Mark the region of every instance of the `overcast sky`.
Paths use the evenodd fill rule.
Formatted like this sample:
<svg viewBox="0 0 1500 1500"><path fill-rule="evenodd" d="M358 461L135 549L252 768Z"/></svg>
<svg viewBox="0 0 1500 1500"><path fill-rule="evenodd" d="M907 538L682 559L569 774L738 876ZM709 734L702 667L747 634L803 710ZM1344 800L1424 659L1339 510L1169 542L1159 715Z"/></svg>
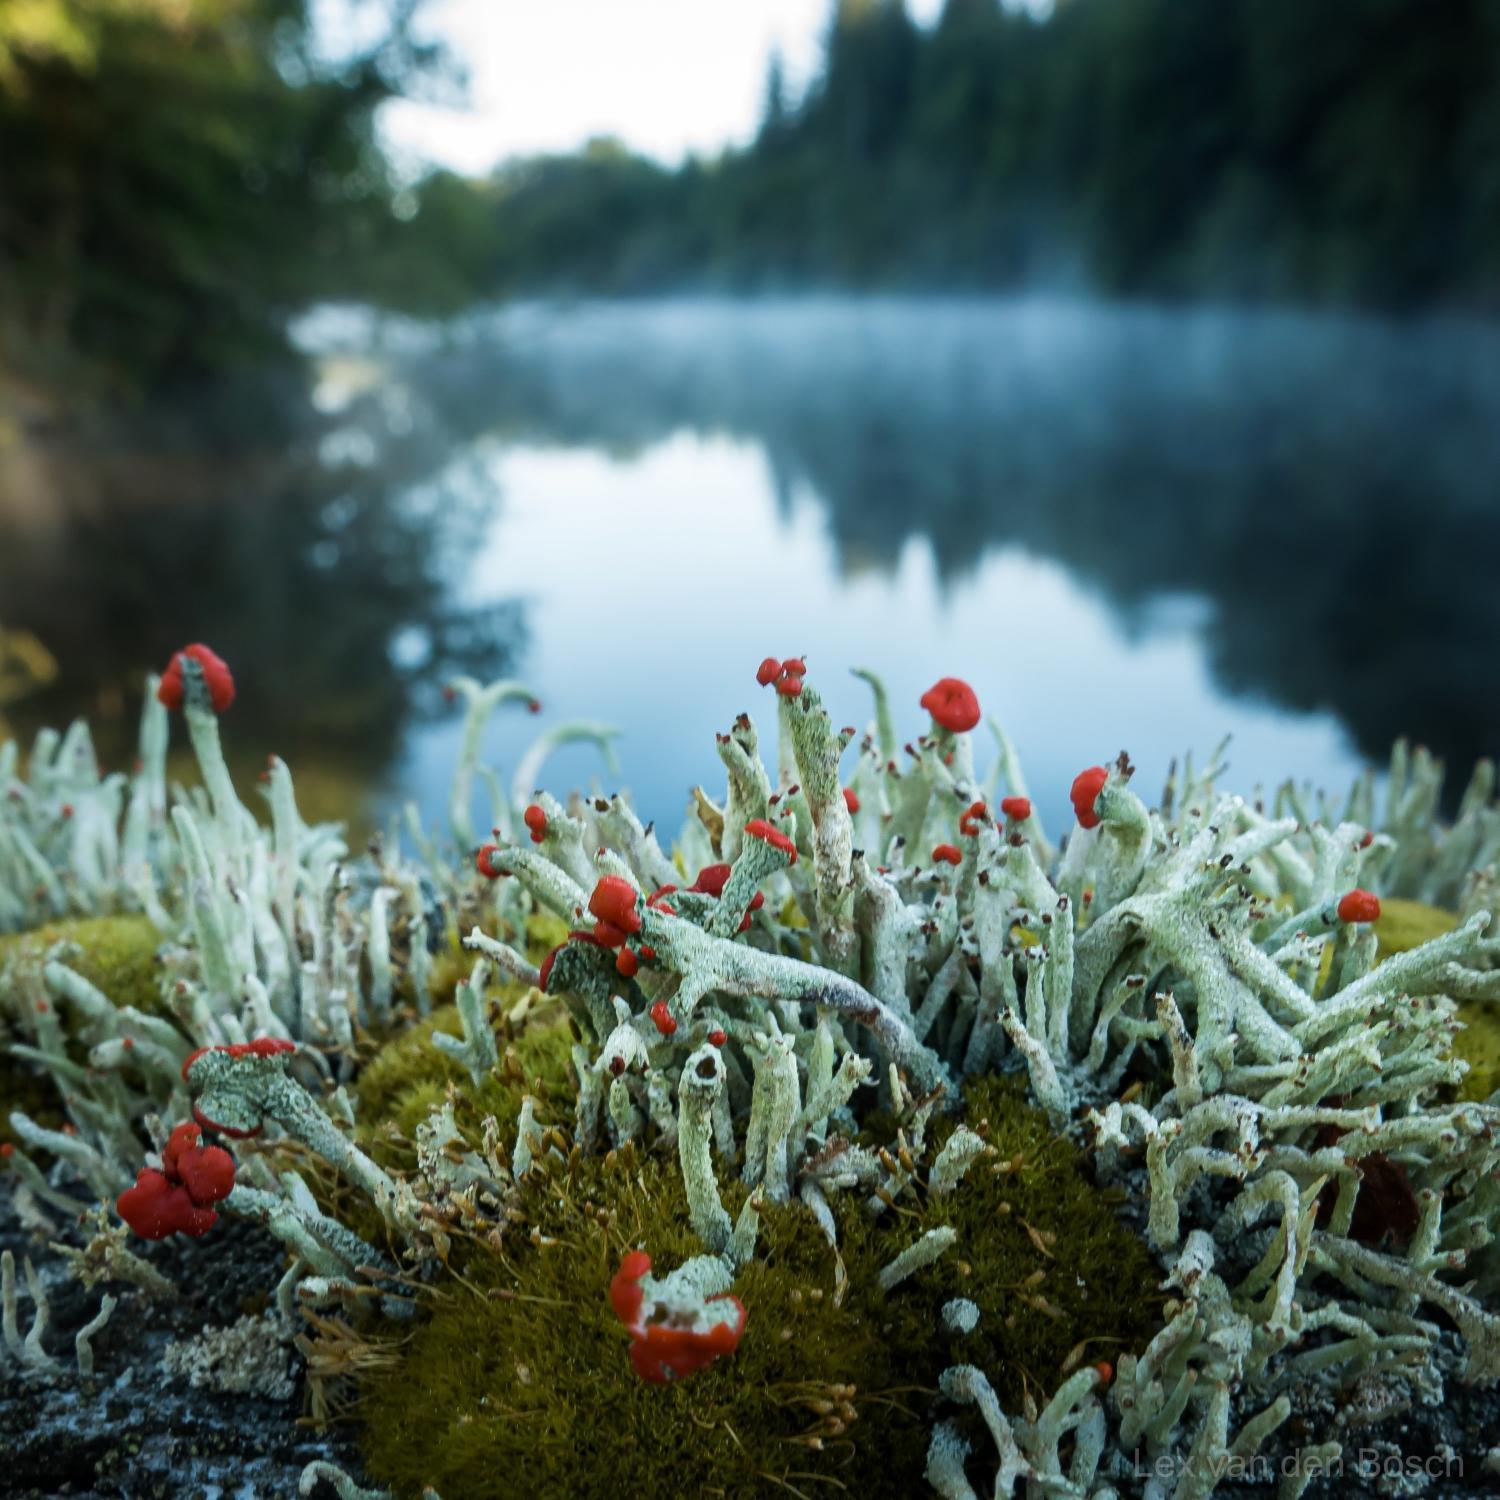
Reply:
<svg viewBox="0 0 1500 1500"><path fill-rule="evenodd" d="M768 55L779 46L794 87L815 72L831 0L429 0L423 26L446 40L467 66L470 80L468 108L450 109L403 100L386 106L382 122L388 145L410 167L433 161L467 173L482 173L507 155L575 148L593 135L614 134L636 149L669 162L749 138L759 118ZM909 11L920 21L932 18L942 0L909 0Z"/></svg>

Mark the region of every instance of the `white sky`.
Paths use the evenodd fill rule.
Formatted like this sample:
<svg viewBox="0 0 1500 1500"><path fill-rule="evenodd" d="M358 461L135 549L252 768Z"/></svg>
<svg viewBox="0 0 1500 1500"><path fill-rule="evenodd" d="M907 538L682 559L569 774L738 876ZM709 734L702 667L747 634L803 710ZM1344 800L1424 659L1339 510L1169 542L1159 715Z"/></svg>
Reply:
<svg viewBox="0 0 1500 1500"><path fill-rule="evenodd" d="M614 134L637 150L674 164L689 152L709 152L749 138L759 120L767 62L772 46L779 46L794 91L816 70L831 0L429 0L423 28L447 40L469 72L469 105L457 110L404 100L387 105L381 118L387 146L410 169L432 161L469 174L483 173L504 157L534 152L570 150L595 135ZM909 12L920 22L934 18L942 0L909 0ZM342 0L323 0L323 20L329 22Z"/></svg>

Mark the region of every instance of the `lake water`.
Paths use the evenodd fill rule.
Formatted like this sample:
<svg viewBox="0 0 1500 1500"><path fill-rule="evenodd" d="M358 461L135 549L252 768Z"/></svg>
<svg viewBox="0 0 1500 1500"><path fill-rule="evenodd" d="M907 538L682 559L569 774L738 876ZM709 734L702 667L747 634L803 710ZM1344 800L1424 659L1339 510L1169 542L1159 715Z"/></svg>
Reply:
<svg viewBox="0 0 1500 1500"><path fill-rule="evenodd" d="M865 723L870 699L850 667L882 671L908 735L926 726L916 698L937 675L965 676L1016 741L1044 816L1059 824L1073 772L1128 748L1153 796L1171 756L1231 736L1232 780L1246 789L1287 776L1339 788L1405 731L1464 765L1499 744L1500 335L1486 327L1032 301L791 299L515 306L441 329L385 324L335 309L306 321L299 336L319 357L315 424L292 453L240 460L223 413L222 456L166 501L89 505L43 547L13 526L0 578L38 618L0 602L0 620L47 635L58 589L74 588L80 534L99 556L86 581L128 576L108 660L128 666L132 618L153 643L177 629L238 652L252 683L245 720L312 760L333 743L380 806L414 796L430 821L440 817L459 726L433 690L449 669L507 670L534 689L545 710L497 719L487 746L506 778L532 732L565 717L615 724L623 778L645 814L675 830L694 782L722 789L712 736L744 708L770 720L774 705L752 676L761 656L801 653L838 723ZM572 749L555 758L550 785L614 784L591 751Z"/></svg>

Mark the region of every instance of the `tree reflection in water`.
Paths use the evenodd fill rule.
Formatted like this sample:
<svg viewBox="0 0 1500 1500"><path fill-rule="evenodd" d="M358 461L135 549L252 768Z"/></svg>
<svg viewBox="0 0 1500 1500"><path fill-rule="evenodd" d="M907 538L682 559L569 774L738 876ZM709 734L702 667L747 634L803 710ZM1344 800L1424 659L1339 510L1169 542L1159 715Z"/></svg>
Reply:
<svg viewBox="0 0 1500 1500"><path fill-rule="evenodd" d="M1110 597L1127 631L1140 627L1153 600L1185 593L1207 599L1206 643L1220 686L1292 709L1332 709L1364 755L1381 760L1399 733L1424 739L1460 768L1500 747L1499 636L1500 335L1480 324L1386 322L1291 313L1149 310L1076 303L805 298L748 303L708 300L509 310L475 326L467 347L421 361L423 387L486 392L504 432L545 442L630 452L685 428L752 439L766 450L784 506L801 483L821 498L846 565L894 567L908 538L925 534L947 579L970 571L988 548L1010 543L1059 562Z"/></svg>
<svg viewBox="0 0 1500 1500"><path fill-rule="evenodd" d="M522 616L514 604L469 608L453 600L465 539L492 498L462 484L456 460L469 436L398 388L368 383L369 372L345 366L334 399L325 381L320 412L303 379L289 375L182 395L160 407L113 413L62 429L34 410L24 420L24 438L0 458L0 623L33 631L58 660L56 679L6 711L18 733L87 713L104 757L113 764L132 752L141 677L187 640L208 640L234 667L238 686L236 748L261 758L272 748L300 768L320 809L357 817L366 794L385 777L409 719L440 710L440 680L456 670L491 676L505 669L521 637Z"/></svg>

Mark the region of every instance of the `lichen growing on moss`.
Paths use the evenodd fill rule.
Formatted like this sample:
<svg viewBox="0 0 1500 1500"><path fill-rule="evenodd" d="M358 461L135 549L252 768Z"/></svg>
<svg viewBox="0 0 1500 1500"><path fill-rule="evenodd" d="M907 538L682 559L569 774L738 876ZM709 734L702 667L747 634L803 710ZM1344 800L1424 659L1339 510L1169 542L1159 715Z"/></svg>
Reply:
<svg viewBox="0 0 1500 1500"><path fill-rule="evenodd" d="M130 1006L149 1014L163 1013L157 956L160 937L150 920L137 914L57 921L19 934L0 935L0 977L11 976L0 987L0 1096L6 1103L0 1114L0 1142L15 1141L8 1114L19 1109L46 1126L63 1122L55 1083L43 1070L13 1057L6 1047L10 1034L9 1009L24 1002L21 978L26 969L36 970L60 944L67 945L67 964L120 1006Z"/></svg>
<svg viewBox="0 0 1500 1500"><path fill-rule="evenodd" d="M802 1494L845 1483L868 1495L905 1495L919 1490L939 1374L955 1360L981 1364L1009 1403L1044 1397L1058 1384L1065 1361L1091 1363L1144 1343L1158 1324L1157 1271L1144 1246L1117 1222L1075 1154L1010 1082L990 1077L970 1085L963 1120L997 1147L954 1194L911 1198L871 1221L861 1204L835 1200L848 1293L837 1299L834 1254L801 1205L764 1205L759 1250L735 1281L749 1321L735 1356L668 1388L649 1387L629 1374L626 1333L610 1310L607 1287L624 1251L645 1245L666 1265L697 1253L681 1176L670 1160L629 1149L532 1173L522 1186L522 1221L499 1250L472 1247L462 1265L463 1281L431 1296L432 1315L400 1348L400 1362L368 1383L361 1408L370 1473L400 1495L487 1493L501 1474L522 1475L535 1500L657 1494L757 1495L780 1489ZM930 1229L947 1223L959 1232L954 1251L886 1294L878 1286L879 1269ZM981 1319L972 1334L948 1331L940 1309L959 1295L978 1304ZM736 1214L746 1194L738 1183L726 1188L725 1205ZM959 1122L948 1119L933 1130L939 1147Z"/></svg>
<svg viewBox="0 0 1500 1500"><path fill-rule="evenodd" d="M1492 1003L1460 999L1457 1003L1457 1018L1463 1025L1454 1037L1454 1051L1470 1069L1458 1090L1459 1099L1483 1102L1500 1087L1500 1009ZM1458 923L1458 914L1413 899L1385 898L1376 928L1381 960L1411 950L1454 929Z"/></svg>

